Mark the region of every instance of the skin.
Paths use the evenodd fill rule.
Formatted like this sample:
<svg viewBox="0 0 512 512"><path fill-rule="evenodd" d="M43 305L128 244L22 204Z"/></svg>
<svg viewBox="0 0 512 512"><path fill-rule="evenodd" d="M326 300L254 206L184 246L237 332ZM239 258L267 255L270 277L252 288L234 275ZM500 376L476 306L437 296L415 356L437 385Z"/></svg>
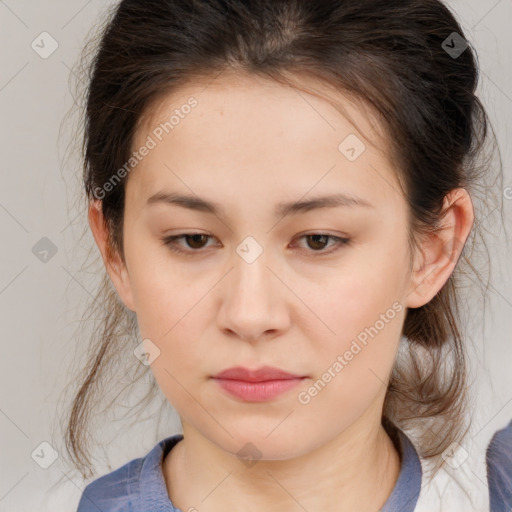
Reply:
<svg viewBox="0 0 512 512"><path fill-rule="evenodd" d="M365 151L352 163L337 148L349 133L376 139L375 123L345 97L337 98L360 128L360 132L329 103L317 97L255 77L224 73L207 87L196 84L181 88L156 106L140 127L133 148L140 147L154 128L193 96L199 104L131 171L127 181L124 232L125 262L116 254L109 258L100 201L90 202L89 223L110 276L124 304L137 314L141 336L150 339L161 351L150 367L160 388L182 419L184 438L165 458L162 469L170 498L181 510L216 511L299 511L342 510L377 511L391 494L400 470L399 454L381 424L383 401L399 342L406 310L424 305L440 290L452 272L473 223L472 200L464 189L455 189L446 198L444 224L436 234L424 238L412 255L407 241L408 208L388 157L367 142ZM307 377L295 388L265 403L249 403L229 396L209 377L233 365L257 368L267 364ZM371 326L396 303L403 307L308 404L299 403L298 394L316 382L365 328ZM372 207L343 206L275 217L273 210L276 204L335 192L350 193L366 200ZM226 212L219 216L164 203L145 205L148 197L162 190L189 194L220 203ZM188 257L171 251L161 240L165 235L201 232L212 237L197 241L182 239L174 243L186 251L200 251ZM235 250L250 235L263 247L263 253L249 265ZM250 441L259 451L258 459L249 467L235 454ZM350 245L337 245L334 239L310 240L304 234L320 233L352 239Z"/></svg>

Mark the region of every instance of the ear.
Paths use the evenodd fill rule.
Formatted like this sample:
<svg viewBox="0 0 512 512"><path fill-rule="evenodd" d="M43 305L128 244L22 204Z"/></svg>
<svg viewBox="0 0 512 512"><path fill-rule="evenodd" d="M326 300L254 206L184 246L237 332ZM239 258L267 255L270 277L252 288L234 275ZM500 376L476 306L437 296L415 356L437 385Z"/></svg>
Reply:
<svg viewBox="0 0 512 512"><path fill-rule="evenodd" d="M438 229L434 233L428 234L417 249L415 254L409 289L406 300L406 306L410 308L418 308L429 302L439 291L450 277L456 265L473 224L474 218L473 206L468 192L462 188L457 188L449 192L445 197L443 204L443 216Z"/></svg>
<svg viewBox="0 0 512 512"><path fill-rule="evenodd" d="M125 306L132 311L135 311L133 296L129 275L126 266L122 260L121 256L109 246L108 241L109 231L102 212L102 204L101 200L95 200L90 203L88 214L89 224L95 240L101 253L104 264L111 280Z"/></svg>

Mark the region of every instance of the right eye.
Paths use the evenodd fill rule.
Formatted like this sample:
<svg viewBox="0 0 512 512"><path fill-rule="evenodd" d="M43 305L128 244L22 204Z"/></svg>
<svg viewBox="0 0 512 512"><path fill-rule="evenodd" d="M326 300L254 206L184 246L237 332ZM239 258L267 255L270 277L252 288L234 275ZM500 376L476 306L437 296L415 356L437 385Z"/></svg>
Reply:
<svg viewBox="0 0 512 512"><path fill-rule="evenodd" d="M191 255L200 251L204 246L204 242L209 238L214 238L209 235L202 233L182 233L184 234L173 235L162 238L162 242L167 246L173 251L179 253L187 255ZM175 242L179 240L184 240L188 243L189 250L184 249L179 247L181 246Z"/></svg>

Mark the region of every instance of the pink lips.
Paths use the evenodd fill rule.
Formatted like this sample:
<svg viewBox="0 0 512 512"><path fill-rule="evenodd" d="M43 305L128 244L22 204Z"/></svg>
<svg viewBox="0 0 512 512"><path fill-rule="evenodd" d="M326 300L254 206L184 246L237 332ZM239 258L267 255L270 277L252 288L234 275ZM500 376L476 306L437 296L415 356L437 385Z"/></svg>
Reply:
<svg viewBox="0 0 512 512"><path fill-rule="evenodd" d="M266 366L256 370L251 370L241 367L234 367L223 371L212 377L225 391L234 396L243 400L251 402L261 402L270 400L275 397L294 387L306 377L295 375L276 368Z"/></svg>

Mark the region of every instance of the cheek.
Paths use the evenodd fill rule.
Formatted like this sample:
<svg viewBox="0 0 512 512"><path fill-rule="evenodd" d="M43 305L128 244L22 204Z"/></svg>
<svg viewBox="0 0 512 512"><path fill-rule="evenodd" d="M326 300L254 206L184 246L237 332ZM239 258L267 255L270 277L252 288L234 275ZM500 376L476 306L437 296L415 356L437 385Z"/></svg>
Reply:
<svg viewBox="0 0 512 512"><path fill-rule="evenodd" d="M400 304L403 299L404 279L404 265L402 259L394 254L384 254L379 251L377 257L369 251L366 255L361 253L354 260L312 282L299 279L295 282L302 284L297 290L299 296L304 297L304 301L318 316L329 329L322 329L326 334L323 338L329 340L329 331L334 344L355 337L361 332L378 322L382 315L393 319L399 308L396 303Z"/></svg>
<svg viewBox="0 0 512 512"><path fill-rule="evenodd" d="M325 320L335 333L327 333L311 344L308 359L311 363L312 378L297 397L299 403L305 407L308 415L321 418L323 422L336 428L350 425L362 415L372 403L385 393L396 355L400 338L405 310L399 300L384 289L376 289L375 285L366 287L368 283L356 280L355 275L353 280L340 281L337 291L331 290L330 297L337 297L339 301L326 303L323 311Z"/></svg>
<svg viewBox="0 0 512 512"><path fill-rule="evenodd" d="M143 232L138 236L133 236L131 240L126 239L126 251L131 287L136 309L139 328L142 337L150 338L158 345L164 342L169 332L175 329L180 319L186 317L187 313L200 299L200 290L195 291L190 285L190 281L180 274L178 266L172 265L172 261L165 247L153 237L145 239ZM133 243L135 239L142 241L137 244Z"/></svg>
<svg viewBox="0 0 512 512"><path fill-rule="evenodd" d="M204 292L212 286L197 286L183 285L175 279L168 279L160 274L156 280L148 280L139 286L137 292L137 318L141 336L149 338L159 347L166 359L171 361L179 359L179 363L183 368L194 362L194 350L197 345L193 340L200 340L204 334L206 328L207 318L208 299ZM173 283L171 287L168 283Z"/></svg>
<svg viewBox="0 0 512 512"><path fill-rule="evenodd" d="M189 292L189 296L170 287L163 287L161 282L154 287L148 282L139 290L141 302L145 305L137 312L139 330L143 338L149 338L158 349L158 357L151 363L151 369L158 385L165 396L182 417L187 418L205 414L201 407L195 408L196 400L191 400L191 396L201 401L200 391L205 379L208 357L208 348L200 344L200 340L204 339L207 325L211 323L207 318L206 306L207 302L201 301L202 294Z"/></svg>
<svg viewBox="0 0 512 512"><path fill-rule="evenodd" d="M318 363L315 369L321 374L330 373L322 380L329 381L329 374L342 375L335 380L340 384L343 379L343 390L356 392L368 379L386 382L392 367L400 339L405 309L399 301L383 296L379 297L372 294L351 295L334 312L329 321L335 334L326 334L312 350Z"/></svg>
<svg viewBox="0 0 512 512"><path fill-rule="evenodd" d="M176 377L181 382L185 379L193 379L204 370L205 347L199 347L200 340L205 339L205 332L212 324L211 300L208 296L208 291L214 288L216 277L190 279L190 275L185 276L181 275L178 268L170 264L169 260L155 259L141 257L139 261L134 260L138 265L134 266L132 279L139 331L142 338L149 338L158 348L161 353L151 366L161 386L165 385L168 389L178 385L169 375L166 370Z"/></svg>
<svg viewBox="0 0 512 512"><path fill-rule="evenodd" d="M393 365L401 334L406 309L403 305L404 263L398 249L394 251L367 252L343 270L336 272L309 296L308 306L317 313L324 324L315 319L310 322L310 349L311 361L315 361L316 378L329 383L329 389L349 402L365 390L371 395L386 383ZM314 335L313 322L321 328L322 336Z"/></svg>

